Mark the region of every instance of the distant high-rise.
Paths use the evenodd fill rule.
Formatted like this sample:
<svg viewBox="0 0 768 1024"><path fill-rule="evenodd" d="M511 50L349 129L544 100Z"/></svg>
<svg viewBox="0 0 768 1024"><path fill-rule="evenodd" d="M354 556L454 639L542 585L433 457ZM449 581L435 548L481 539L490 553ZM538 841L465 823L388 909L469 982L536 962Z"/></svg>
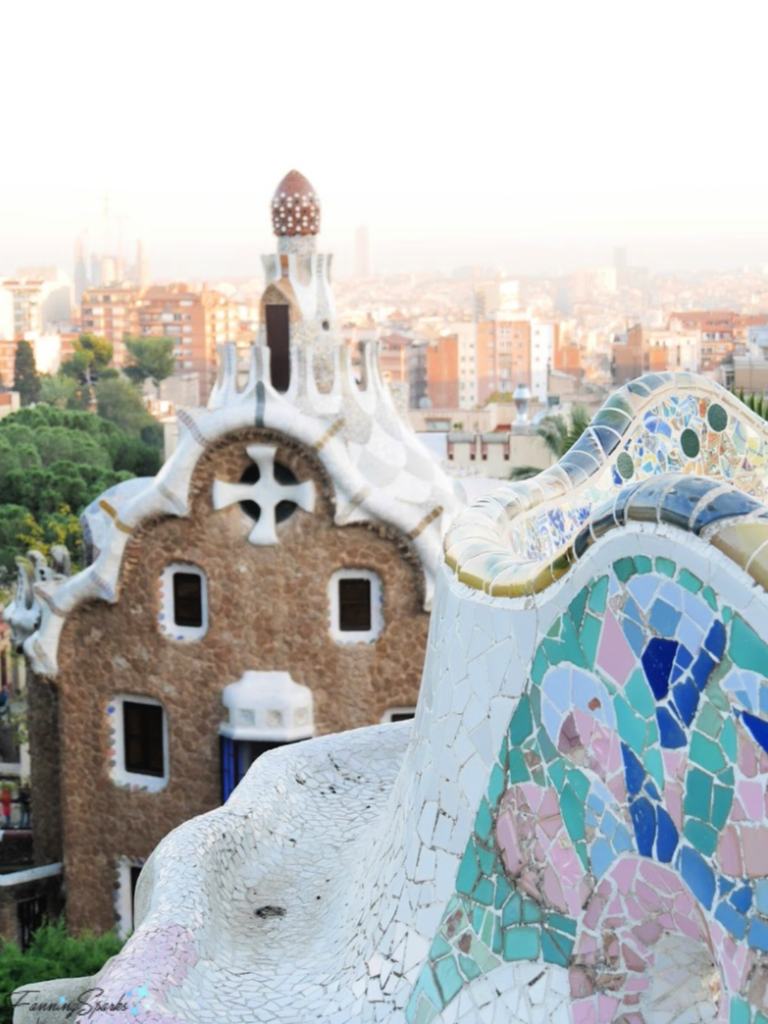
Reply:
<svg viewBox="0 0 768 1024"><path fill-rule="evenodd" d="M75 305L79 307L83 295L89 284L85 252L85 244L82 236L77 239L75 244L74 261L74 295Z"/></svg>
<svg viewBox="0 0 768 1024"><path fill-rule="evenodd" d="M136 269L136 283L141 290L148 287L150 283L150 276L149 259L147 249L143 241L138 239L137 244Z"/></svg>
<svg viewBox="0 0 768 1024"><path fill-rule="evenodd" d="M355 276L360 279L366 279L371 276L370 261L370 248L368 227L361 225L356 229L355 236Z"/></svg>

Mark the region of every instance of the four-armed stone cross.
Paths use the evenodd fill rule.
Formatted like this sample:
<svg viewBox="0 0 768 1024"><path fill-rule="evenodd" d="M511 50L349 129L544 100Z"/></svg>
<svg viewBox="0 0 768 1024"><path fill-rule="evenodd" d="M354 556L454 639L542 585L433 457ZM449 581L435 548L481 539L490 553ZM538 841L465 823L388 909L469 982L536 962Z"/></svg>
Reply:
<svg viewBox="0 0 768 1024"><path fill-rule="evenodd" d="M254 445L246 448L247 453L259 469L259 479L254 483L232 483L214 479L212 499L214 509L219 510L237 502L251 501L258 505L261 514L247 538L254 545L273 545L278 543L275 512L278 504L285 501L293 502L307 512L313 512L315 501L315 487L312 481L290 484L282 484L275 478L274 467L275 445Z"/></svg>

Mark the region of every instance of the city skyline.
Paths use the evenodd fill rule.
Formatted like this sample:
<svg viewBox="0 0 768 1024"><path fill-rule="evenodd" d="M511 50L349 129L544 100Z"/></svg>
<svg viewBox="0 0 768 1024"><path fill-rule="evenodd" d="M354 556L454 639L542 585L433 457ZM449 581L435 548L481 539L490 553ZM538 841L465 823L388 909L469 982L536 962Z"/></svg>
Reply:
<svg viewBox="0 0 768 1024"><path fill-rule="evenodd" d="M762 170L765 147L754 117L762 82L762 7L750 1L730 5L728 22L708 17L690 3L643 5L643 17L628 25L614 5L596 1L576 8L559 2L521 11L480 2L469 17L437 18L437 9L395 3L366 15L345 2L320 10L303 2L293 6L302 31L291 34L287 64L280 8L252 10L227 0L194 19L177 3L135 5L107 46L100 46L103 9L90 0L79 0L70 8L46 7L43 32L31 11L18 6L3 15L12 36L33 39L40 75L26 76L29 52L15 47L1 72L9 95L22 81L24 102L10 105L6 130L18 159L4 161L0 173L0 271L10 273L23 264L55 263L70 268L75 238L89 228L92 250L102 251L102 205L105 194L127 220L122 226L126 247L144 237L158 276L173 279L260 275L259 255L271 251L271 231L263 197L291 166L304 172L323 198L325 250L336 253L339 276L353 273L355 228L368 226L373 271L379 273L501 263L511 275L573 269L577 264L609 263L613 246L627 246L633 262L679 271L768 263L768 214ZM125 74L125 67L171 67L169 39L182 74ZM75 31L85 59L60 44ZM701 74L702 61L718 73Z"/></svg>

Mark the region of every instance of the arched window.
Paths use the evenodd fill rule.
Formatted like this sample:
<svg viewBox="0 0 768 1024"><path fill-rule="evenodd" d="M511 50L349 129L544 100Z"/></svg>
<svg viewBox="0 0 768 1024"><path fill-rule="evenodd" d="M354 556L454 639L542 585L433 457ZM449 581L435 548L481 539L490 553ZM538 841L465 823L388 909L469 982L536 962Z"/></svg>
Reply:
<svg viewBox="0 0 768 1024"><path fill-rule="evenodd" d="M270 351L271 383L277 392L286 392L290 384L290 337L289 306L285 304L267 303L265 307L266 334L267 344Z"/></svg>
<svg viewBox="0 0 768 1024"><path fill-rule="evenodd" d="M110 774L115 783L122 786L137 786L152 792L161 790L166 786L169 778L169 750L167 717L162 704L157 699L130 694L117 695L106 708L110 719L111 743L115 758L110 763Z"/></svg>
<svg viewBox="0 0 768 1024"><path fill-rule="evenodd" d="M339 644L372 643L379 635L383 627L381 580L377 573L366 569L341 569L332 574L329 584L329 608L330 616L329 627L332 638Z"/></svg>
<svg viewBox="0 0 768 1024"><path fill-rule="evenodd" d="M159 624L167 638L177 640L199 640L206 634L208 627L207 584L205 573L197 566L186 563L172 563L162 571L160 578L160 601Z"/></svg>

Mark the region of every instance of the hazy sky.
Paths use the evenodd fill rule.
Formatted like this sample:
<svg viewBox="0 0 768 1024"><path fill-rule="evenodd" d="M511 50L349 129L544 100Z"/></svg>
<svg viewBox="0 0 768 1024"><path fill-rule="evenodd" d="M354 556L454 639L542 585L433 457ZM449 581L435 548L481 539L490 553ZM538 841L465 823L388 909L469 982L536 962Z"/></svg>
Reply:
<svg viewBox="0 0 768 1024"><path fill-rule="evenodd" d="M768 262L768 132L766 125L768 6L764 0L612 2L524 0L341 2L195 0L83 0L7 3L0 5L0 274L29 263L71 265L73 239L86 226L97 251L103 246L103 195L124 217L125 246L141 232L150 247L153 270L162 277L260 274L259 254L273 250L268 203L282 174L295 165L314 183L323 203L322 249L337 253L337 273L351 271L354 228L361 221L369 225L374 266L379 271L503 263L512 274L570 267L576 258L609 263L613 245L627 244L631 261L691 268Z"/></svg>

